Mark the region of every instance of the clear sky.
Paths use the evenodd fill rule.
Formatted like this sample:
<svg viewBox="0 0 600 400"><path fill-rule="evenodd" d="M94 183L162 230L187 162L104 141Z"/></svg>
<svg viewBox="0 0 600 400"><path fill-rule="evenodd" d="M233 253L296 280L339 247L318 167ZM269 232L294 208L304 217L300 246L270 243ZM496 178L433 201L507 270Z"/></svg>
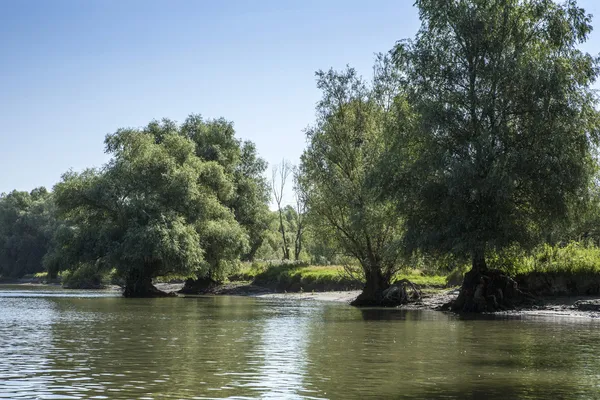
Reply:
<svg viewBox="0 0 600 400"><path fill-rule="evenodd" d="M315 86L314 72L319 69L342 68L347 64L354 66L365 76L370 76L374 53L389 50L397 40L413 36L420 24L412 0L168 0L2 0L0 9L0 191L29 190L41 185L51 188L70 167L76 170L103 164L108 158L103 152L103 137L121 127L141 127L151 120L165 117L182 122L189 113L199 113L208 118L223 117L234 121L238 136L256 142L259 153L272 165L285 158L296 164L305 144L303 129L314 120L314 106L320 95ZM586 0L578 3L600 18L600 0ZM596 53L600 51L600 32L594 32L585 50Z"/></svg>

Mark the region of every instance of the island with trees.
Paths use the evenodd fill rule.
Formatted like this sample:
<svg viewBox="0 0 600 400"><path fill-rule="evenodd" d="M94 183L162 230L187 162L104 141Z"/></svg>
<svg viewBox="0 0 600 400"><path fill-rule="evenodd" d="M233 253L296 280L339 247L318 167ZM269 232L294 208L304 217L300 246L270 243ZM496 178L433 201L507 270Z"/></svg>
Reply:
<svg viewBox="0 0 600 400"><path fill-rule="evenodd" d="M315 83L323 95L316 106L315 118L305 131L307 145L297 166L285 160L270 169L252 142L239 140L233 122L224 118L208 119L194 113L181 123L166 119L150 121L145 127L119 129L105 137L104 148L110 159L104 166L78 171L67 171L51 190L41 187L28 192L14 191L0 195L0 277L7 281L40 274L50 281L60 279L66 287L100 287L114 282L122 287L124 297L172 296L156 287L155 282L174 279L184 282L181 294L203 293L228 281L243 280L281 291L362 288L353 306L399 305L421 296L421 286L461 285L458 296L443 309L470 312L492 312L535 303L540 295L600 295L600 199L597 151L600 137L599 97L593 87L600 72L600 58L579 49L592 30L591 17L572 0L560 5L550 0L459 1L416 0L422 25L414 38L401 40L387 53L376 55L372 77L365 79L352 68L317 71ZM284 191L294 193L291 205L283 201Z"/></svg>

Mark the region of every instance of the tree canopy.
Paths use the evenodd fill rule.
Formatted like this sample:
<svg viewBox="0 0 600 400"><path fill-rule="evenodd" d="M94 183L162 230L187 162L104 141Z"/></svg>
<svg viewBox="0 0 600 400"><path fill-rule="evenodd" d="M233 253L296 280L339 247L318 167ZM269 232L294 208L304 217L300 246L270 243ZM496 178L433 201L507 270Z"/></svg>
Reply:
<svg viewBox="0 0 600 400"><path fill-rule="evenodd" d="M400 42L394 51L399 67L405 72L405 91L420 121L414 131L398 131L395 136L396 145L390 152L385 168L395 164L396 157L410 158L412 162L407 169L397 170L389 186L402 202L410 203L407 227L413 245L470 253L482 256L486 249L503 247L515 242L525 245L536 242L546 228L566 217L570 203L584 199L596 165L593 157L599 126L596 97L591 88L598 72L598 59L582 52L575 47L585 40L591 29L589 17L572 2L562 6L550 1L437 1L416 1L423 24L415 40Z"/></svg>
<svg viewBox="0 0 600 400"><path fill-rule="evenodd" d="M225 273L226 267L237 259L247 248L247 235L236 221L233 212L223 204L234 195L234 187L221 165L214 161L204 161L196 156L194 142L174 132L166 132L158 138L142 130L124 129L106 137L106 151L112 155L111 161L101 170L87 170L81 173L68 172L54 189L59 215L68 221L69 227L64 233L58 250L63 268L73 269L83 264L93 264L101 268L115 268L126 280L125 295L134 296L152 294L151 278L169 273L204 275ZM154 129L152 123L146 130Z"/></svg>
<svg viewBox="0 0 600 400"><path fill-rule="evenodd" d="M594 158L600 123L596 96L591 87L598 75L599 59L578 49L591 32L591 17L573 1L560 5L550 0L503 0L481 1L417 0L422 25L416 38L399 42L392 53L403 74L403 90L418 120L414 130L397 130L393 136L393 143L382 168L393 173L386 186L406 213L407 247L467 254L473 259L473 269L486 269L485 252L517 244L526 248L542 240L544 233L568 217L573 204L584 201L597 164Z"/></svg>
<svg viewBox="0 0 600 400"><path fill-rule="evenodd" d="M382 92L364 82L351 67L343 71L318 71L317 76L317 86L324 94L317 106L317 123L307 130L308 146L301 158L302 162L300 183L306 196L306 203L310 220L317 235L326 238L331 237L345 254L352 257L360 263L366 284L364 292L355 304L378 304L383 290L388 288L394 274L397 270L403 229L401 219L393 202L380 200L370 181L371 172L380 158L383 149L385 129L389 118Z"/></svg>
<svg viewBox="0 0 600 400"><path fill-rule="evenodd" d="M221 199L225 205L233 210L237 221L246 231L249 237L250 245L243 257L249 260L253 259L264 238L268 223L269 187L264 175L268 164L258 156L255 145L250 141L242 141L235 136L235 130L232 122L223 118L206 120L197 114L192 114L180 125L166 118L161 121L153 121L142 131L155 137L157 142L161 142L163 137L171 133L183 136L189 139L194 143L196 156L205 161L211 161L220 165L233 186L233 194L225 199Z"/></svg>

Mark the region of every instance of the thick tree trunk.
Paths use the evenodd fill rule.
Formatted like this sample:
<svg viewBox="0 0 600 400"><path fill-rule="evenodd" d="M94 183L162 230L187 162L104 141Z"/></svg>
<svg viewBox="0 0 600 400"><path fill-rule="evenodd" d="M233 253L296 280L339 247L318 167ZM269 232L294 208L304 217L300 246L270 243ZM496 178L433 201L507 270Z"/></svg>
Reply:
<svg viewBox="0 0 600 400"><path fill-rule="evenodd" d="M251 242L251 246L249 252L243 256L242 261L246 261L250 262L254 261L256 253L257 253L263 242L262 238L259 240L253 241Z"/></svg>
<svg viewBox="0 0 600 400"><path fill-rule="evenodd" d="M520 305L529 304L534 300L533 296L520 290L516 282L500 270L488 270L485 260L485 256L483 251L474 251L472 258L472 268L465 276L463 282L458 298L454 302L447 304L444 308L454 311L465 312L489 312L500 311L514 308Z"/></svg>
<svg viewBox="0 0 600 400"><path fill-rule="evenodd" d="M383 302L383 292L390 287L389 280L382 275L380 268L374 268L372 267L366 275L366 281L362 293L350 304L357 307L370 306L380 306Z"/></svg>
<svg viewBox="0 0 600 400"><path fill-rule="evenodd" d="M143 271L137 270L131 270L126 279L126 283L123 295L124 297L133 298L171 297L176 296L176 294L162 291L156 288L152 283L152 278Z"/></svg>
<svg viewBox="0 0 600 400"><path fill-rule="evenodd" d="M177 293L184 294L206 294L211 293L215 288L219 286L219 282L216 281L209 277L197 279L187 279L182 289Z"/></svg>
<svg viewBox="0 0 600 400"><path fill-rule="evenodd" d="M301 226L300 222L298 228L296 232L296 237L294 243L294 252L295 260L299 262L299 257L302 250L302 237L303 233L302 228L302 224Z"/></svg>

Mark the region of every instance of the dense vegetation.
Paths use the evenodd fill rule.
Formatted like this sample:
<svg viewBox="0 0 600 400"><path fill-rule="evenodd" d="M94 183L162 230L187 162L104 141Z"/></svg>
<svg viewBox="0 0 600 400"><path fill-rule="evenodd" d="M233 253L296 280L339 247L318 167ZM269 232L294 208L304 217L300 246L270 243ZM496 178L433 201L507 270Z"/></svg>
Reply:
<svg viewBox="0 0 600 400"><path fill-rule="evenodd" d="M376 57L372 81L363 80L354 69L318 71L315 78L323 96L316 106L316 118L306 131L308 144L297 167L285 161L274 167L270 181L265 177L267 166L252 143L237 139L231 120L205 120L194 114L180 124L169 120L155 121L140 129L121 129L106 136L105 149L112 159L101 168L66 173L51 193L42 188L0 196L0 275L11 278L46 270L51 277L62 271L72 279L109 273L124 285L126 296L162 295L151 284L156 277L175 274L186 277L186 292L239 275L241 262L278 259L317 264L339 264L346 275L365 285L355 305L381 305L385 291L395 284L401 271L416 268L446 273L470 263L455 309L481 311L511 306L523 295L509 276L538 267L556 268L557 263L534 262L552 248L564 269L577 269L581 262L573 258L573 267L563 262L571 241L587 242L576 250L586 252L585 271L596 271L599 215L597 146L600 132L598 98L592 87L600 72L600 59L578 49L592 31L591 17L572 0L560 5L550 0L416 0L422 25L414 39L399 41L390 52ZM254 274L279 281L323 271L284 268ZM292 188L294 204L283 204L283 193ZM269 211L271 198L277 209Z"/></svg>
<svg viewBox="0 0 600 400"><path fill-rule="evenodd" d="M31 191L31 193L13 191L8 194L0 194L0 276L12 278L43 271L43 260L49 249L53 234L56 228L56 220L52 195L45 188L41 187Z"/></svg>

